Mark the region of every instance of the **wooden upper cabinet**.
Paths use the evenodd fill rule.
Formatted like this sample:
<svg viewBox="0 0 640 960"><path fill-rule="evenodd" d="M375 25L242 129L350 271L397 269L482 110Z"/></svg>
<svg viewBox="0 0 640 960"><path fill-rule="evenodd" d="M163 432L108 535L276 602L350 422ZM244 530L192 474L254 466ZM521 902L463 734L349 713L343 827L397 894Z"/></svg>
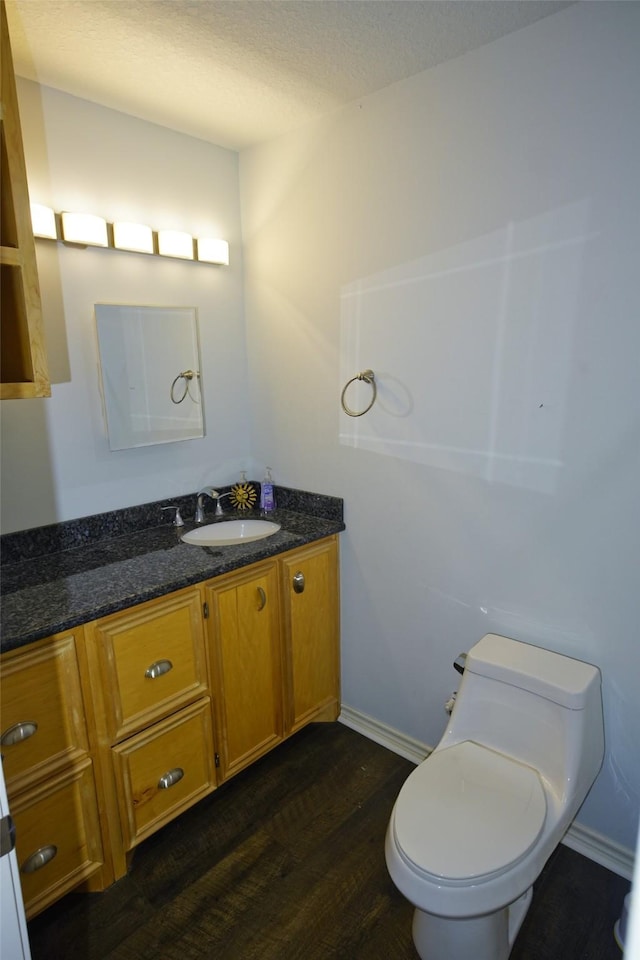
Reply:
<svg viewBox="0 0 640 960"><path fill-rule="evenodd" d="M51 392L43 334L41 304L24 157L13 66L4 0L0 0L1 68L0 109L1 168L0 173L0 307L1 329L0 368L0 400L51 396Z"/></svg>

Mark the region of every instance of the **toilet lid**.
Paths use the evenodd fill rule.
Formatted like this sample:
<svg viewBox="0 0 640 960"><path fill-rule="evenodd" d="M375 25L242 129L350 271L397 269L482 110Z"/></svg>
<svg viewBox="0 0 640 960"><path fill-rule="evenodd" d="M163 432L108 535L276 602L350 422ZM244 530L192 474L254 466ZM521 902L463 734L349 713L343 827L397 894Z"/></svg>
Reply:
<svg viewBox="0 0 640 960"><path fill-rule="evenodd" d="M476 878L502 871L529 851L541 832L546 816L546 798L536 770L469 740L434 753L417 767L404 784L396 801L395 816L395 834L399 847L418 872L451 881Z"/></svg>

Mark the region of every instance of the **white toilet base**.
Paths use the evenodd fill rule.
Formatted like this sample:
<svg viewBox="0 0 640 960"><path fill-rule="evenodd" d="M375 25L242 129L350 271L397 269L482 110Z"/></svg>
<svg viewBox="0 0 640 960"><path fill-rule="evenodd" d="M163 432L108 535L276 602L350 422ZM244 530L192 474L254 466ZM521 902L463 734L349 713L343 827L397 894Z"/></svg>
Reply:
<svg viewBox="0 0 640 960"><path fill-rule="evenodd" d="M529 888L521 897L508 906L494 913L478 917L453 919L431 915L418 909L414 911L412 934L419 957L425 960L507 960L518 932L525 917L532 899L532 888Z"/></svg>

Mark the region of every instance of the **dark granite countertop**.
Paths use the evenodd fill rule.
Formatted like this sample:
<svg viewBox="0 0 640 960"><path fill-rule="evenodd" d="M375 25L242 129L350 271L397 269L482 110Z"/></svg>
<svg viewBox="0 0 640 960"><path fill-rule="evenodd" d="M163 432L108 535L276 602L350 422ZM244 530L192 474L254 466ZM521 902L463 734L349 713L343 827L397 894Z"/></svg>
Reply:
<svg viewBox="0 0 640 960"><path fill-rule="evenodd" d="M2 538L4 561L1 568L0 651L4 652L117 611L296 548L344 530L341 499L275 487L278 506L268 517L281 525L281 529L270 537L244 544L206 548L181 542L181 535L193 525L177 528L168 523L136 529L144 523L162 516L159 503L14 534ZM185 517L193 515L194 495L171 499L171 503L179 503ZM218 522L238 518L238 513L221 518ZM258 515L245 512L243 518Z"/></svg>

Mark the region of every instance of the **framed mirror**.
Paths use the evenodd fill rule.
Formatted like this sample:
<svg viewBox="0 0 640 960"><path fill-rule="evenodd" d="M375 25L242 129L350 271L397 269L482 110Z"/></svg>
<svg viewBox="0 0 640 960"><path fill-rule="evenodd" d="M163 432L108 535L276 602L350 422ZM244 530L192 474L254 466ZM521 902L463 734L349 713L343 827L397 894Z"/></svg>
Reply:
<svg viewBox="0 0 640 960"><path fill-rule="evenodd" d="M117 450L204 437L204 424L201 390L197 313L195 307L161 307L130 305L96 304L95 309L103 400L110 450Z"/></svg>

